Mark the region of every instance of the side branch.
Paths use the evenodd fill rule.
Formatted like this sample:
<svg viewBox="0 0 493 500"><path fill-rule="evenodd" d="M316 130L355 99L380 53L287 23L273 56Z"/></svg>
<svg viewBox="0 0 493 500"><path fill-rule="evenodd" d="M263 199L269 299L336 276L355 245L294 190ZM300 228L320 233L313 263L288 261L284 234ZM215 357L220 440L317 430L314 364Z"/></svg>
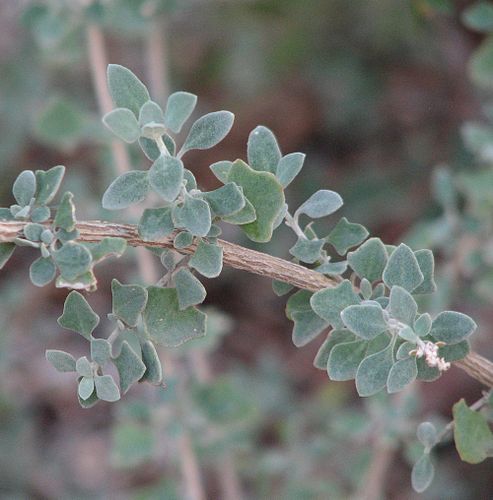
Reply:
<svg viewBox="0 0 493 500"><path fill-rule="evenodd" d="M337 282L321 274L289 261L247 248L222 240L218 240L224 251L224 264L231 267L276 280L291 284L296 287L312 291L317 291L324 288L337 286ZM129 245L137 247L173 248L173 234L160 241L147 242L140 238L135 225L113 223L98 221L78 222L77 228L80 232L79 241L92 242L97 242L106 237L119 237L125 239ZM475 352L471 352L464 359L453 363L473 378L489 387L493 387L493 363ZM0 242L11 242L18 238L23 236L23 229L27 222L13 221L0 221ZM188 255L195 250L195 244L179 251Z"/></svg>

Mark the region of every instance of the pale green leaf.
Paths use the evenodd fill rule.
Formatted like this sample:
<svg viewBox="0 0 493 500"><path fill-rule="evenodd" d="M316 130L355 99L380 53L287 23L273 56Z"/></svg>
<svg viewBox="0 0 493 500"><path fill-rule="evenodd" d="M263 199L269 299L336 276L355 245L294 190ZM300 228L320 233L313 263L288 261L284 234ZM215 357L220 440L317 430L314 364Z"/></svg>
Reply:
<svg viewBox="0 0 493 500"><path fill-rule="evenodd" d="M143 287L139 285L122 285L118 280L113 279L111 284L112 298L112 311L115 316L128 326L133 327L137 325L138 320L146 305L147 301L147 290Z"/></svg>
<svg viewBox="0 0 493 500"><path fill-rule="evenodd" d="M94 383L94 379L91 377L82 377L79 382L78 389L78 393L79 397L83 400L87 400L91 395L93 392L95 387Z"/></svg>
<svg viewBox="0 0 493 500"><path fill-rule="evenodd" d="M46 222L51 216L51 209L45 206L40 206L42 207L37 207L32 210L31 214L31 218L32 222L39 223Z"/></svg>
<svg viewBox="0 0 493 500"><path fill-rule="evenodd" d="M196 270L202 275L209 278L217 277L221 273L223 262L223 250L221 246L205 242L206 241L201 240L198 245L196 250L189 262L189 265Z"/></svg>
<svg viewBox="0 0 493 500"><path fill-rule="evenodd" d="M418 439L424 447L429 449L435 445L438 441L438 434L436 429L434 425L430 422L423 422L418 426L416 434Z"/></svg>
<svg viewBox="0 0 493 500"><path fill-rule="evenodd" d="M76 370L78 374L84 377L87 377L91 378L93 375L93 370L92 366L90 362L85 355L82 357L78 358L76 362Z"/></svg>
<svg viewBox="0 0 493 500"><path fill-rule="evenodd" d="M155 102L149 99L141 108L139 114L139 118L138 123L141 127L150 124L156 124L164 126L164 115L162 110L160 106Z"/></svg>
<svg viewBox="0 0 493 500"><path fill-rule="evenodd" d="M367 346L367 342L358 340L359 341L340 343L334 346L330 352L327 364L327 370L330 379L337 381L345 381L353 379L356 375L359 366L365 356Z"/></svg>
<svg viewBox="0 0 493 500"><path fill-rule="evenodd" d="M92 339L90 345L91 355L91 359L99 365L104 366L111 356L111 345L109 341L105 339L97 338L99 339Z"/></svg>
<svg viewBox="0 0 493 500"><path fill-rule="evenodd" d="M75 206L73 202L73 194L70 192L66 192L63 196L61 201L57 209L54 221L54 227L61 228L66 231L70 232L74 230L76 225L75 212Z"/></svg>
<svg viewBox="0 0 493 500"><path fill-rule="evenodd" d="M182 127L191 115L195 107L198 97L190 93L179 91L181 92L176 92L170 95L167 101L164 119L166 126L174 132L179 133Z"/></svg>
<svg viewBox="0 0 493 500"><path fill-rule="evenodd" d="M225 216L229 216L237 213L244 207L246 202L241 189L235 183L231 182L213 191L204 193L204 198L209 204L214 216L222 217Z"/></svg>
<svg viewBox="0 0 493 500"><path fill-rule="evenodd" d="M290 184L302 169L306 154L296 152L295 153L291 153L281 158L278 163L275 173L281 185L285 188Z"/></svg>
<svg viewBox="0 0 493 500"><path fill-rule="evenodd" d="M301 261L307 263L313 263L320 259L321 255L321 251L325 242L324 240L314 239L311 240L299 238L294 246L290 248L289 252L295 257Z"/></svg>
<svg viewBox="0 0 493 500"><path fill-rule="evenodd" d="M355 251L347 253L348 264L360 278L366 278L371 282L382 279L381 278L387 262L388 256L387 250L385 246L379 238L370 238Z"/></svg>
<svg viewBox="0 0 493 500"><path fill-rule="evenodd" d="M143 201L148 193L149 189L148 173L145 171L131 171L123 174L115 179L110 185L105 192L102 199L102 204L103 208L110 210L124 209L136 203Z"/></svg>
<svg viewBox="0 0 493 500"><path fill-rule="evenodd" d="M117 108L104 115L103 122L107 128L113 132L119 138L128 143L132 143L138 140L140 136L140 129L139 124L135 115L130 109L124 108Z"/></svg>
<svg viewBox="0 0 493 500"><path fill-rule="evenodd" d="M213 173L219 180L225 184L228 182L228 178L233 162L225 160L223 161L219 161L210 165L209 167Z"/></svg>
<svg viewBox="0 0 493 500"><path fill-rule="evenodd" d="M141 359L130 346L126 340L122 344L120 354L112 360L118 371L119 375L121 391L124 395L133 384L142 378L146 370L146 366Z"/></svg>
<svg viewBox="0 0 493 500"><path fill-rule="evenodd" d="M183 204L174 208L172 215L174 222L177 227L185 228L187 230L193 235L203 237L207 235L210 229L212 222L212 218L209 204L204 200L187 195L186 194Z"/></svg>
<svg viewBox="0 0 493 500"><path fill-rule="evenodd" d="M476 330L477 326L475 322L467 315L453 311L443 311L433 321L430 333L437 341L441 341L447 344L456 344L467 338Z"/></svg>
<svg viewBox="0 0 493 500"><path fill-rule="evenodd" d="M50 203L58 192L60 186L65 173L65 167L60 165L52 168L46 171L40 170L35 171L37 188L35 197L36 201L39 205L46 205Z"/></svg>
<svg viewBox="0 0 493 500"><path fill-rule="evenodd" d="M94 263L100 262L102 260L111 256L118 257L122 256L125 251L127 246L127 242L124 238L116 237L104 237L100 242L93 244L89 244L88 247L91 253Z"/></svg>
<svg viewBox="0 0 493 500"><path fill-rule="evenodd" d="M358 245L366 239L369 233L365 227L359 224L350 222L343 216L326 238L327 242L331 244L335 248L339 255L345 255L349 249Z"/></svg>
<svg viewBox="0 0 493 500"><path fill-rule="evenodd" d="M327 366L330 353L333 347L341 343L347 343L355 341L355 337L352 333L347 330L332 330L327 337L320 347L314 360L314 366L322 370L327 370Z"/></svg>
<svg viewBox="0 0 493 500"><path fill-rule="evenodd" d="M416 257L412 250L406 245L402 243L396 249L390 256L383 273L383 280L389 288L396 285L400 286L410 292L416 289L423 282L424 277Z"/></svg>
<svg viewBox="0 0 493 500"><path fill-rule="evenodd" d="M51 257L43 258L45 257L40 257L31 264L29 270L29 274L31 282L36 286L41 287L45 286L49 283L55 278L56 272L56 267Z"/></svg>
<svg viewBox="0 0 493 500"><path fill-rule="evenodd" d="M84 337L89 340L91 339L91 335L99 322L99 316L95 313L82 295L76 291L72 291L67 297L64 304L63 313L58 319L58 324L64 328L80 333Z"/></svg>
<svg viewBox="0 0 493 500"><path fill-rule="evenodd" d="M357 391L360 396L365 397L375 394L385 387L389 374L393 364L392 344L381 351L366 357L359 366L355 378Z"/></svg>
<svg viewBox="0 0 493 500"><path fill-rule="evenodd" d="M356 305L351 305L345 308L341 313L341 318L345 326L352 332L358 336L366 340L370 340L388 329L387 323L384 317L383 310L379 305L367 304L360 304Z"/></svg>
<svg viewBox="0 0 493 500"><path fill-rule="evenodd" d="M187 247L191 245L193 241L193 236L190 232L186 231L182 231L177 234L174 239L173 244L174 248L178 249L182 249Z"/></svg>
<svg viewBox="0 0 493 500"><path fill-rule="evenodd" d="M70 354L66 352L59 350L47 350L45 355L47 360L57 371L62 372L76 372L76 361L74 357Z"/></svg>
<svg viewBox="0 0 493 500"><path fill-rule="evenodd" d="M158 354L154 345L152 342L148 340L142 344L142 360L146 366L146 370L143 376L142 375L142 380L145 380L152 384L157 385L161 385L163 378L163 372L161 363Z"/></svg>
<svg viewBox="0 0 493 500"><path fill-rule="evenodd" d="M27 223L24 227L24 235L28 240L36 242L39 242L41 238L41 234L44 230L46 228L42 225L37 223Z"/></svg>
<svg viewBox="0 0 493 500"><path fill-rule="evenodd" d="M181 268L174 276L175 287L177 292L179 306L180 310L186 309L187 307L197 305L203 302L206 296L206 290L200 281L186 268Z"/></svg>
<svg viewBox="0 0 493 500"><path fill-rule="evenodd" d="M432 321L431 317L428 313L424 313L417 318L414 325L414 329L416 333L419 337L423 337L429 334L432 326Z"/></svg>
<svg viewBox="0 0 493 500"><path fill-rule="evenodd" d="M462 14L462 22L468 27L476 31L488 33L493 31L493 5L489 2L483 0L474 3L464 10Z"/></svg>
<svg viewBox="0 0 493 500"><path fill-rule="evenodd" d="M0 243L0 270L3 268L8 261L12 255L16 247L17 246L13 243Z"/></svg>
<svg viewBox="0 0 493 500"><path fill-rule="evenodd" d="M402 287L396 285L392 287L390 294L390 300L388 310L391 316L405 324L412 327L418 310L418 307L416 302L410 293Z"/></svg>
<svg viewBox="0 0 493 500"><path fill-rule="evenodd" d="M114 64L109 64L107 72L107 77L109 92L116 107L130 109L137 118L141 108L150 98L148 90L142 82L128 69L122 66Z"/></svg>
<svg viewBox="0 0 493 500"><path fill-rule="evenodd" d="M174 228L170 207L161 207L163 208L145 209L139 223L138 228L139 236L145 241L158 241L168 236L173 232Z"/></svg>
<svg viewBox="0 0 493 500"><path fill-rule="evenodd" d="M412 471L411 479L413 488L417 493L421 493L425 491L430 485L433 480L434 474L434 468L428 453L422 455L420 459L414 464Z"/></svg>
<svg viewBox="0 0 493 500"><path fill-rule="evenodd" d="M419 250L414 253L418 262L419 266L424 278L422 283L418 287L413 290L413 294L426 294L435 292L437 288L434 278L434 257L432 251L427 249L422 249L424 250Z"/></svg>
<svg viewBox="0 0 493 500"><path fill-rule="evenodd" d="M75 279L91 269L92 260L92 256L89 250L84 246L78 243L72 242L66 242L60 249L53 252L53 257L55 262L64 278L70 281Z"/></svg>
<svg viewBox="0 0 493 500"><path fill-rule="evenodd" d="M149 182L153 190L161 196L165 201L172 202L175 200L181 191L184 173L183 163L177 158L166 156L160 156L153 164L149 171Z"/></svg>
<svg viewBox="0 0 493 500"><path fill-rule="evenodd" d="M304 214L312 218L319 218L330 215L339 209L343 205L343 201L339 194L333 191L327 190L320 190L315 193L298 208L295 213L295 217Z"/></svg>
<svg viewBox="0 0 493 500"><path fill-rule="evenodd" d="M36 188L36 178L34 172L30 170L23 170L16 179L13 185L12 192L17 202L20 206L24 206L29 205L31 199L35 196Z"/></svg>
<svg viewBox="0 0 493 500"><path fill-rule="evenodd" d="M113 402L120 399L120 393L118 387L115 382L111 375L104 375L100 376L96 375L94 379L95 386L97 397L101 400L109 402Z"/></svg>
<svg viewBox="0 0 493 500"><path fill-rule="evenodd" d="M402 390L416 379L417 375L416 357L408 357L394 363L388 375L387 384L387 389L389 393L395 393Z"/></svg>
<svg viewBox="0 0 493 500"><path fill-rule="evenodd" d="M268 172L276 174L278 164L281 159L281 153L276 139L271 130L263 126L258 126L249 135L247 146L247 156L249 165L255 170Z"/></svg>

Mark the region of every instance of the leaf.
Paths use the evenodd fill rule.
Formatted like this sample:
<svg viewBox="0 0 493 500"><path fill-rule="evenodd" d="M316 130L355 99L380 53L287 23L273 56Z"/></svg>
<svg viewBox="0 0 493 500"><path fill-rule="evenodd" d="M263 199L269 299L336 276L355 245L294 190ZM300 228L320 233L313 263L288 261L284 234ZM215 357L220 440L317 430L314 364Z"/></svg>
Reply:
<svg viewBox="0 0 493 500"><path fill-rule="evenodd" d="M103 195L102 202L103 208L110 210L124 209L136 203L143 201L148 193L150 187L148 179L148 173L145 171L131 171L125 173L118 177L112 182Z"/></svg>
<svg viewBox="0 0 493 500"><path fill-rule="evenodd" d="M438 441L438 434L436 429L434 425L430 422L423 422L418 426L416 434L418 439L424 447L429 449L435 445Z"/></svg>
<svg viewBox="0 0 493 500"><path fill-rule="evenodd" d="M273 291L276 295L277 296L283 296L290 292L294 287L291 284L275 280L273 280L272 283L272 287Z"/></svg>
<svg viewBox="0 0 493 500"><path fill-rule="evenodd" d="M314 360L314 366L322 370L327 370L327 366L330 353L333 347L340 343L346 343L355 341L355 337L352 333L347 330L332 330L327 337L327 338L320 347Z"/></svg>
<svg viewBox="0 0 493 500"><path fill-rule="evenodd" d="M186 268L181 268L174 276L175 287L177 292L179 306L180 310L186 309L187 307L197 305L203 302L206 296L206 290L200 281Z"/></svg>
<svg viewBox="0 0 493 500"><path fill-rule="evenodd" d="M180 311L177 292L175 289L155 287L152 286L148 288L148 300L144 314L144 322L152 340L162 345L169 347L176 347L191 339L201 337L205 335L205 325L206 315L195 308L191 307L185 310Z"/></svg>
<svg viewBox="0 0 493 500"><path fill-rule="evenodd" d="M139 113L139 117L138 124L142 127L146 125L152 125L150 124L161 125L164 127L164 115L162 110L160 106L155 101L149 100L142 106Z"/></svg>
<svg viewBox="0 0 493 500"><path fill-rule="evenodd" d="M41 223L47 221L51 216L51 211L48 207L44 206L40 206L42 207L37 207L32 210L31 214L31 218L32 222L39 223Z"/></svg>
<svg viewBox="0 0 493 500"><path fill-rule="evenodd" d="M230 216L223 216L222 219L225 222L232 224L238 225L242 225L250 223L256 221L256 213L255 209L252 204L248 199L244 198L245 202L245 207L238 212ZM275 222L272 227L275 228Z"/></svg>
<svg viewBox="0 0 493 500"><path fill-rule="evenodd" d="M122 285L118 280L113 279L111 284L112 298L112 311L115 316L128 326L133 327L137 326L138 320L146 305L148 296L147 291L145 288L139 285Z"/></svg>
<svg viewBox="0 0 493 500"><path fill-rule="evenodd" d="M132 143L138 140L141 134L139 124L135 115L130 109L124 108L121 107L113 110L103 116L103 122L107 128L113 132L119 138L128 143Z"/></svg>
<svg viewBox="0 0 493 500"><path fill-rule="evenodd" d="M327 369L329 378L335 381L345 381L353 379L356 375L358 367L364 358L367 346L367 342L358 339L357 341L337 344L330 352L327 365Z"/></svg>
<svg viewBox="0 0 493 500"><path fill-rule="evenodd" d="M347 253L347 260L349 265L360 278L365 278L372 282L381 279L384 270L388 259L388 255L386 247L379 238L370 238L355 251Z"/></svg>
<svg viewBox="0 0 493 500"><path fill-rule="evenodd" d="M340 276L346 271L348 266L347 261L342 261L338 262L326 262L319 266L315 268L317 272L331 276Z"/></svg>
<svg viewBox="0 0 493 500"><path fill-rule="evenodd" d="M493 86L492 80L493 72L493 40L491 37L487 37L483 42L478 49L475 50L472 56L469 60L469 69L472 81L477 84L477 85L486 89L491 89Z"/></svg>
<svg viewBox="0 0 493 500"><path fill-rule="evenodd" d="M78 394L78 401L81 407L85 409L91 408L96 405L99 401L99 400L96 394L96 393L95 389L92 394L85 400L83 400Z"/></svg>
<svg viewBox="0 0 493 500"><path fill-rule="evenodd" d="M321 255L321 251L325 242L324 240L314 239L311 240L299 238L296 243L289 251L292 255L301 261L307 263L313 263L320 259Z"/></svg>
<svg viewBox="0 0 493 500"><path fill-rule="evenodd" d="M94 263L99 262L104 259L111 256L118 257L122 256L125 251L127 246L127 242L124 238L116 237L105 237L99 242L95 244L91 244L89 247L92 257Z"/></svg>
<svg viewBox="0 0 493 500"><path fill-rule="evenodd" d="M111 357L111 345L109 341L105 339L97 338L99 339L92 339L90 344L91 354L91 359L99 365L104 366Z"/></svg>
<svg viewBox="0 0 493 500"><path fill-rule="evenodd" d="M86 356L85 356L78 358L76 362L76 370L78 374L84 377L92 378L93 374L93 368Z"/></svg>
<svg viewBox="0 0 493 500"><path fill-rule="evenodd" d="M34 197L36 190L36 178L34 172L30 170L23 170L16 179L13 185L12 192L17 202L20 206L24 206L29 205L30 201Z"/></svg>
<svg viewBox="0 0 493 500"><path fill-rule="evenodd" d="M27 239L34 242L39 242L40 240L41 234L44 230L46 228L42 225L37 223L27 223L24 227L23 231L26 238Z"/></svg>
<svg viewBox="0 0 493 500"><path fill-rule="evenodd" d="M358 394L362 397L366 397L375 394L385 387L389 374L393 364L392 343L381 351L366 357L358 367L355 380Z"/></svg>
<svg viewBox="0 0 493 500"><path fill-rule="evenodd" d="M266 242L271 239L277 217L279 212L284 206L285 200L283 191L281 186L273 174L266 172L258 172L254 170L241 160L237 160L233 163L228 177L228 181L233 182L243 188L243 194L253 206L256 214L256 221L241 226L248 238L256 242Z"/></svg>
<svg viewBox="0 0 493 500"><path fill-rule="evenodd" d="M76 291L72 291L67 297L64 304L63 313L57 320L61 327L77 332L87 339L91 340L91 334L99 323L99 316L95 313L82 295Z"/></svg>
<svg viewBox="0 0 493 500"><path fill-rule="evenodd" d="M160 156L153 164L150 169L148 179L152 189L166 201L171 202L175 201L181 190L183 181L184 171L183 163L177 158L166 156Z"/></svg>
<svg viewBox="0 0 493 500"><path fill-rule="evenodd" d="M17 246L13 243L0 243L0 270L3 269L3 268L8 261L12 255L16 247Z"/></svg>
<svg viewBox="0 0 493 500"><path fill-rule="evenodd" d="M146 137L140 137L138 140L139 145L147 158L152 161L156 160L162 155L155 141ZM170 150L170 154L174 154L174 149L172 153Z"/></svg>
<svg viewBox="0 0 493 500"><path fill-rule="evenodd" d="M223 264L223 250L221 246L215 244L207 243L204 240L200 241L194 254L189 262L189 266L197 270L202 275L209 278L217 277L221 272Z"/></svg>
<svg viewBox="0 0 493 500"><path fill-rule="evenodd" d="M422 358L417 358L417 364L418 372L417 379L429 382L437 380L441 376L442 372L439 371L437 367L432 367L428 366L426 362L424 357L420 357Z"/></svg>
<svg viewBox="0 0 493 500"><path fill-rule="evenodd" d="M281 159L281 153L276 139L271 130L263 126L257 126L249 135L247 146L247 156L249 164L254 170L268 172L276 174L278 164Z"/></svg>
<svg viewBox="0 0 493 500"><path fill-rule="evenodd" d="M424 294L431 293L435 292L437 288L436 284L434 280L434 257L432 251L427 249L425 249L414 252L421 271L424 277L423 282L416 288L413 291L414 294Z"/></svg>
<svg viewBox="0 0 493 500"><path fill-rule="evenodd" d="M292 334L292 339L293 343L297 348L306 345L314 339L324 330L329 326L328 323L311 310L305 311L296 311L291 314L292 319L294 322L294 326Z"/></svg>
<svg viewBox="0 0 493 500"><path fill-rule="evenodd" d="M306 156L305 154L297 152L291 153L281 158L278 163L275 173L281 185L285 188L291 183L301 170Z"/></svg>
<svg viewBox="0 0 493 500"><path fill-rule="evenodd" d="M122 394L125 394L133 384L142 378L146 370L146 366L140 358L129 345L127 341L123 341L120 353L113 361L118 371L120 380L120 386Z"/></svg>
<svg viewBox="0 0 493 500"><path fill-rule="evenodd" d="M447 344L456 344L465 339L475 331L477 327L476 323L467 315L453 311L444 311L437 316L432 323L432 327L430 333L436 341L441 341Z"/></svg>
<svg viewBox="0 0 493 500"><path fill-rule="evenodd" d="M233 162L225 160L223 161L219 161L210 165L209 167L213 173L219 180L225 184L228 182L228 178Z"/></svg>
<svg viewBox="0 0 493 500"><path fill-rule="evenodd" d="M465 25L471 29L481 32L489 33L489 32L493 31L493 6L491 3L484 1L480 1L471 5L462 12L462 20Z"/></svg>
<svg viewBox="0 0 493 500"><path fill-rule="evenodd" d="M70 192L66 192L63 196L61 201L57 209L54 221L54 227L61 228L66 231L70 232L74 230L76 226L75 211L75 207L73 201L73 194Z"/></svg>
<svg viewBox="0 0 493 500"><path fill-rule="evenodd" d="M174 224L172 218L170 207L161 207L163 208L145 209L139 222L138 229L139 236L145 241L159 241L170 235L174 229Z"/></svg>
<svg viewBox="0 0 493 500"><path fill-rule="evenodd" d="M106 375L100 376L96 375L94 379L95 386L97 397L103 401L112 402L116 401L120 399L120 393L118 388L114 380L111 375Z"/></svg>
<svg viewBox="0 0 493 500"><path fill-rule="evenodd" d="M333 191L327 190L320 190L315 193L298 208L295 213L295 217L304 214L312 218L319 218L330 215L339 209L343 205L343 201L339 194Z"/></svg>
<svg viewBox="0 0 493 500"><path fill-rule="evenodd" d="M40 205L48 205L53 200L59 189L65 173L65 167L60 165L52 168L46 171L38 170L35 172L37 189L35 194L36 202Z"/></svg>
<svg viewBox="0 0 493 500"><path fill-rule="evenodd" d="M122 66L114 64L109 64L107 72L107 79L109 91L115 106L122 108L126 108L132 111L137 118L141 108L150 98L148 90L142 82L128 69Z"/></svg>
<svg viewBox="0 0 493 500"><path fill-rule="evenodd" d="M395 393L402 390L416 379L417 375L416 357L408 357L407 358L399 360L393 364L388 376L387 383L387 389L389 393Z"/></svg>
<svg viewBox="0 0 493 500"><path fill-rule="evenodd" d="M389 288L396 285L400 286L410 292L417 288L423 282L424 277L416 257L412 250L406 245L402 243L396 249L390 256L383 273L383 280Z"/></svg>
<svg viewBox="0 0 493 500"><path fill-rule="evenodd" d="M93 392L95 387L94 383L94 379L91 377L82 377L79 382L78 389L78 393L79 397L83 400L87 400L91 395Z"/></svg>
<svg viewBox="0 0 493 500"><path fill-rule="evenodd" d="M166 126L174 132L179 133L182 127L191 115L196 105L197 100L197 96L186 92L175 92L168 97L164 118Z"/></svg>
<svg viewBox="0 0 493 500"><path fill-rule="evenodd" d="M417 342L417 336L413 329L409 326L405 326L405 328L400 329L398 332L399 337L405 340L414 344L418 343Z"/></svg>
<svg viewBox="0 0 493 500"><path fill-rule="evenodd" d="M454 438L457 450L462 460L468 463L475 464L480 463L488 457L493 456L493 434L489 428L487 421L484 415L469 408L462 398L460 401L453 406L454 430Z"/></svg>
<svg viewBox="0 0 493 500"><path fill-rule="evenodd" d="M12 212L10 208L0 208L0 220L5 221L11 221L15 220L14 214ZM12 207L16 207L21 208L17 205L12 205Z"/></svg>
<svg viewBox="0 0 493 500"><path fill-rule="evenodd" d="M182 231L177 234L174 239L173 244L174 248L179 249L185 248L191 245L193 241L193 236L190 232L186 231Z"/></svg>
<svg viewBox="0 0 493 500"><path fill-rule="evenodd" d="M327 242L331 244L335 248L339 255L345 255L349 249L358 245L364 241L368 236L368 232L366 228L360 224L355 223L351 223L344 217L342 217L326 238Z"/></svg>
<svg viewBox="0 0 493 500"><path fill-rule="evenodd" d="M47 350L45 355L47 360L57 371L62 372L76 372L76 361L74 357L70 354L60 350Z"/></svg>
<svg viewBox="0 0 493 500"><path fill-rule="evenodd" d="M54 260L64 278L70 281L75 279L91 269L92 257L90 251L84 246L78 243L72 242L67 242L58 250L52 253Z"/></svg>
<svg viewBox="0 0 493 500"><path fill-rule="evenodd" d="M207 114L199 118L192 126L179 154L180 158L186 152L195 149L208 149L214 146L224 139L231 129L233 124L234 118L233 113L226 111L219 111Z"/></svg>
<svg viewBox="0 0 493 500"><path fill-rule="evenodd" d="M388 325L384 317L383 310L379 305L367 304L360 304L358 305L351 305L345 308L341 313L341 318L344 324L349 330L365 340L370 340L388 329Z"/></svg>
<svg viewBox="0 0 493 500"><path fill-rule="evenodd" d="M419 460L413 466L411 479L413 488L417 493L421 493L425 491L430 485L433 480L434 474L434 468L429 456L429 454L423 454Z"/></svg>
<svg viewBox="0 0 493 500"><path fill-rule="evenodd" d="M241 189L235 183L231 182L213 191L204 193L204 198L209 204L214 216L222 217L225 216L229 216L237 213L244 207L246 202Z"/></svg>
<svg viewBox="0 0 493 500"><path fill-rule="evenodd" d="M456 344L448 345L443 346L439 348L438 353L439 356L444 358L446 362L451 362L459 360L465 358L469 354L470 350L469 340L465 340Z"/></svg>
<svg viewBox="0 0 493 500"><path fill-rule="evenodd" d="M425 314L420 315L418 319L416 320L414 325L414 329L416 333L419 337L423 337L429 334L432 324L431 316L427 313L423 313Z"/></svg>
<svg viewBox="0 0 493 500"><path fill-rule="evenodd" d="M330 323L334 328L339 329L343 328L344 324L340 316L342 311L347 307L351 305L359 304L361 300L353 290L353 285L347 280L345 280L335 287L322 290L315 293L312 297L310 301L311 306L316 314Z"/></svg>
<svg viewBox="0 0 493 500"><path fill-rule="evenodd" d="M157 352L154 345L151 341L148 340L142 344L142 360L146 366L146 370L141 380L145 380L152 384L157 385L161 385L163 378L163 372L161 363Z"/></svg>
<svg viewBox="0 0 493 500"><path fill-rule="evenodd" d="M390 300L388 309L391 316L407 325L412 327L418 310L417 303L409 292L400 286L393 286L390 293Z"/></svg>
<svg viewBox="0 0 493 500"><path fill-rule="evenodd" d="M31 282L36 286L41 287L45 286L49 283L55 278L56 272L56 267L51 257L46 258L42 257L38 257L31 265L29 269L29 274Z"/></svg>
<svg viewBox="0 0 493 500"><path fill-rule="evenodd" d="M184 228L189 231L192 235L203 237L207 235L210 229L212 222L212 217L208 203L201 199L190 196L187 193L183 205L175 208L172 214L175 226Z"/></svg>

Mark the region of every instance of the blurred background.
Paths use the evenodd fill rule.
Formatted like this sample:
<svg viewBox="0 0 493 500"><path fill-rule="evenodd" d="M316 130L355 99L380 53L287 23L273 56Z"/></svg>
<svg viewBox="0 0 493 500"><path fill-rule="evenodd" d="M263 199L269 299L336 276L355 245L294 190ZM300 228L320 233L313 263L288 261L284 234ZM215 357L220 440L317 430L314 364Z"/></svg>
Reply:
<svg viewBox="0 0 493 500"><path fill-rule="evenodd" d="M100 122L106 107L97 69L108 62L126 65L151 87L151 96L163 106L169 92L183 89L199 96L198 114L225 108L236 114L234 130L217 148L188 155L188 165L204 189L219 186L207 167L216 160L245 158L248 133L259 123L274 130L283 152L307 152L304 171L286 193L293 208L322 186L339 192L346 202L341 214L364 225L388 243L408 240L416 248L431 245L438 254L438 278L445 291L428 302L431 310L444 306L470 313L481 326L475 349L492 359L493 250L485 257L481 244L491 241L493 133L490 128L493 54L488 17L466 15L477 2L437 0L47 0L0 1L0 8L0 206L11 205L11 184L21 170L67 165L65 188L74 191L78 218L123 221L122 214L102 211L100 199L122 158L138 169L150 164L135 146L122 151ZM447 422L452 404L464 396L470 404L480 396L481 386L454 367L436 384L422 384L399 403L383 395L362 401L356 397L353 383L334 383L312 365L322 338L298 350L291 343L291 325L284 315L285 299L274 296L268 280L231 270L206 283L211 320L209 339L186 347L194 353L184 365L207 361L203 371L186 375L186 397L176 397L176 380L169 380L167 389L136 387L120 402L83 410L78 406L74 377L57 373L44 359L45 348L60 348L83 356L85 341L57 326L66 292L51 286L41 290L30 284L27 271L34 254L22 247L0 276L0 498L67 499L184 499L176 440L186 426L197 454L207 498L345 499L365 488L378 450L392 448L392 461L379 479L384 499L418 498L411 490L409 465L416 456L415 427L426 418ZM441 446L436 457L437 477L431 489L419 498L441 499L493 498L491 460L475 467L460 462L452 443ZM123 258L98 267L99 289L88 299L102 318L110 309L109 282L113 276L124 282L139 280L133 250ZM456 214L467 222L454 230L443 224L448 210L433 188L434 166L447 164L457 197ZM294 241L291 232L280 228L274 242L256 248L285 258ZM454 251L456 242L473 231L482 233L459 259ZM249 246L239 231L230 225L224 238ZM482 286L470 286L481 275Z"/></svg>

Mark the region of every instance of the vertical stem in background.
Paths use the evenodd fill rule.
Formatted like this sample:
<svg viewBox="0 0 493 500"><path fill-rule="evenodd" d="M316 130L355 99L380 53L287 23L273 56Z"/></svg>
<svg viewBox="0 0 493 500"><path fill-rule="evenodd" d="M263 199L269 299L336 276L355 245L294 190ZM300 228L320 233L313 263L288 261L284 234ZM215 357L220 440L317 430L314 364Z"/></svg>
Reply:
<svg viewBox="0 0 493 500"><path fill-rule="evenodd" d="M167 50L166 35L166 20L162 17L154 20L148 35L146 57L151 94L163 106L170 93L169 62L169 54ZM216 472L224 500L242 500L241 487L235 465L234 456L227 450L218 458ZM189 361L195 376L201 384L211 384L214 378L210 360L205 352L192 350L188 355ZM198 466L183 463L184 467L189 468L189 474L196 474L200 476ZM184 444L191 447L192 444L188 436L188 440L184 438ZM186 457L182 457L184 461Z"/></svg>
<svg viewBox="0 0 493 500"><path fill-rule="evenodd" d="M111 111L113 104L106 83L106 70L108 63L103 33L97 25L88 24L86 31L87 44L94 89L101 114ZM185 429L178 441L180 453L180 463L187 500L205 500L205 495L197 459L189 433ZM140 274L143 280L148 283L156 283L159 278L152 260L152 255L144 248L137 248L137 258ZM126 147L120 142L112 141L111 145L116 171L121 174L131 169L131 164ZM163 361L169 375L174 370L173 364L165 357ZM157 47L157 37L153 42L153 47ZM162 92L167 87L163 86L160 90ZM159 55L152 58L159 59Z"/></svg>

